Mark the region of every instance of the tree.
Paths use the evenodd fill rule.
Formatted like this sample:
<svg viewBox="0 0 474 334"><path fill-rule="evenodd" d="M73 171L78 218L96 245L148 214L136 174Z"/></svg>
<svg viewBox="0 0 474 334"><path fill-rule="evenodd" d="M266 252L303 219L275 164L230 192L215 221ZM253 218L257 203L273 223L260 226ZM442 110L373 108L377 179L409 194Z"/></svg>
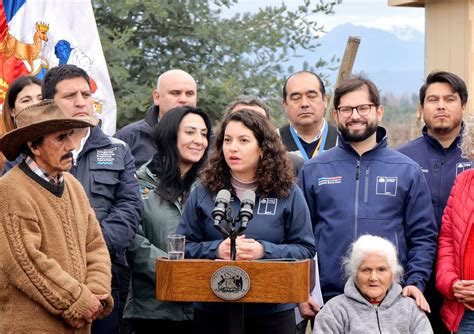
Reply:
<svg viewBox="0 0 474 334"><path fill-rule="evenodd" d="M218 120L225 110L225 106L235 97L242 94L252 94L261 98L274 108L277 122L281 111L281 89L285 76L294 69L289 68L288 62L301 48L314 50L318 47L317 39L324 29L314 18L316 13L330 14L341 0L326 1L320 0L315 4L310 0L302 0L302 4L292 11L284 4L262 8L257 13L246 13L225 17L227 12L238 0L163 0L119 1L93 0L96 18L113 85L118 108L118 128L143 117L144 112L151 103L151 92L160 73L172 68L179 68L191 73L198 83L198 105L208 112L212 120ZM304 68L315 71L322 66L332 66L327 62L321 59L307 62Z"/></svg>

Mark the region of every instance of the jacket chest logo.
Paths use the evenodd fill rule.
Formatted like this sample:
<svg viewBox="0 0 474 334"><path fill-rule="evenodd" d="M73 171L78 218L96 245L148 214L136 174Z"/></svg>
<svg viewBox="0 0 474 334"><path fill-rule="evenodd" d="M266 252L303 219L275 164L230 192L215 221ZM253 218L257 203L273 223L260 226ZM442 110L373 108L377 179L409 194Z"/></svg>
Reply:
<svg viewBox="0 0 474 334"><path fill-rule="evenodd" d="M113 147L115 148L101 149L96 151L97 155L97 165L111 165L114 163L117 147Z"/></svg>
<svg viewBox="0 0 474 334"><path fill-rule="evenodd" d="M472 163L470 162L461 162L456 164L456 176L462 172L464 171L472 168Z"/></svg>
<svg viewBox="0 0 474 334"><path fill-rule="evenodd" d="M342 181L342 176L335 176L333 177L322 177L318 178L318 186L325 185L329 185L340 184Z"/></svg>
<svg viewBox="0 0 474 334"><path fill-rule="evenodd" d="M397 191L398 177L378 176L377 175L376 186L376 195L395 196L396 196Z"/></svg>
<svg viewBox="0 0 474 334"><path fill-rule="evenodd" d="M275 215L277 206L278 200L277 198L262 198L259 200L257 214L262 215Z"/></svg>

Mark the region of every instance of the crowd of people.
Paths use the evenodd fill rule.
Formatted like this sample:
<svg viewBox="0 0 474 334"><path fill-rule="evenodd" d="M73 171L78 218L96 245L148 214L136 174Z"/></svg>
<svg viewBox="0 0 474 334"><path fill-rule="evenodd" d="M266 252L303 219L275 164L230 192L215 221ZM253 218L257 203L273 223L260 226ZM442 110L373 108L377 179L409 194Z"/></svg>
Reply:
<svg viewBox="0 0 474 334"><path fill-rule="evenodd" d="M243 317L245 333L305 333L310 325L315 333L474 333L474 319L474 218L474 117L467 117L467 87L463 80L453 73L438 71L429 74L420 90L420 112L425 124L420 137L395 149L388 147L387 132L381 125L384 110L376 84L364 76L355 75L344 80L335 88L332 122L325 120L328 98L322 79L310 71L295 72L286 79L282 91L282 104L290 122L278 129L271 122L271 109L255 96L239 96L230 102L220 123L213 129L206 111L198 107L197 83L190 74L175 68L161 74L152 93L153 104L147 109L144 119L122 128L112 137L103 133L95 116L88 73L73 65L61 65L49 70L42 81L32 77L20 77L9 86L2 113L6 131L0 139L0 150L6 158L0 179L0 325L0 332L85 333L147 333L151 331L168 333L227 333L230 304L165 302L155 299L157 257L166 256L167 235L178 233L186 236L185 258L231 260L230 241L214 228L213 210L217 194L224 189L231 193L229 205L236 216L248 190L256 193L253 216L244 234L236 238L236 260L281 259L312 259L317 252L320 283L324 305L320 305L311 297L299 304L245 304ZM296 324L295 311L305 320Z"/></svg>

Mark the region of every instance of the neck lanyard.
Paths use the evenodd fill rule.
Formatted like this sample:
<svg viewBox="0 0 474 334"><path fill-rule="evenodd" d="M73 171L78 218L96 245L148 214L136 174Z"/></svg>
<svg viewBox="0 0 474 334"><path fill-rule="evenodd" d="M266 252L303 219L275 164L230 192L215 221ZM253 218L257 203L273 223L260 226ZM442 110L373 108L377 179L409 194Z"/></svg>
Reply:
<svg viewBox="0 0 474 334"><path fill-rule="evenodd" d="M315 149L312 154L311 158L316 157L319 152L324 150L324 148L327 136L328 130L328 126L327 122L323 119L324 122L322 132L323 132ZM292 136L294 141L302 155L305 161L310 159L309 158L304 148L301 143L300 139L297 134L293 127L290 124L290 132Z"/></svg>

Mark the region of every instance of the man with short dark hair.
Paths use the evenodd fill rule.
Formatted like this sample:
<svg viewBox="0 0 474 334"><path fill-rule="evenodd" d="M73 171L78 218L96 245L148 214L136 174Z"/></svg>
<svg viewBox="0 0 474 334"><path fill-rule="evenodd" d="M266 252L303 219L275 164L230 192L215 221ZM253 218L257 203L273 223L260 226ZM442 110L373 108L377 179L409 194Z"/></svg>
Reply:
<svg viewBox="0 0 474 334"><path fill-rule="evenodd" d="M154 145L151 132L164 114L173 108L186 105L196 107L197 99L197 88L196 83L193 77L185 71L177 69L172 69L161 74L158 78L156 86L152 93L153 104L146 113L144 119L130 124L116 132L115 137L122 140L128 144L135 159L136 170L153 157L156 152L155 143Z"/></svg>
<svg viewBox="0 0 474 334"><path fill-rule="evenodd" d="M134 160L127 145L120 140L105 135L99 127L82 129L73 134L73 139L75 143L74 156L74 162L71 172L82 184L99 221L112 261L112 293L117 305L110 316L94 323L92 332L109 334L118 333L119 319L119 292L127 290L128 286L127 279L128 267L125 255L125 251L133 239L141 217L143 206L139 192L135 169ZM42 87L43 98L52 99L72 118L90 116L93 112L93 104L89 78L86 72L73 65L62 65L49 70L43 80Z"/></svg>
<svg viewBox="0 0 474 334"><path fill-rule="evenodd" d="M301 71L292 74L287 78L283 88L283 105L288 116L290 123L280 128L279 131L283 143L289 152L296 152L302 156L305 161L317 156L317 154L335 146L337 141L337 132L335 127L326 122L324 116L328 101L323 82L319 76L312 72L306 71Z"/></svg>
<svg viewBox="0 0 474 334"><path fill-rule="evenodd" d="M113 302L110 289L111 277L111 267L110 258L97 220L82 187L76 179L66 172L71 168L73 144L72 135L76 128L84 129L97 124L97 119L89 117L70 118L53 101L45 101L23 109L16 117L17 128L6 134L0 140L0 149L8 159L13 161L22 151L25 155L24 160L0 179L0 257L1 261L0 280L0 333L89 333L91 322L108 314L112 310Z"/></svg>
<svg viewBox="0 0 474 334"><path fill-rule="evenodd" d="M401 146L398 150L418 163L421 167L431 193L432 203L437 224L440 230L443 212L446 205L456 176L465 170L471 168L472 164L470 160L462 157L460 148L463 126L462 118L467 106L468 92L465 82L458 76L453 73L442 71L435 71L428 75L425 82L420 89L420 103L419 110L425 124L422 130L422 136ZM435 279L434 271L426 288L425 295L431 307L432 312L428 316L436 334L449 333L441 319L440 312L444 297L436 290ZM434 270L437 263L433 263Z"/></svg>
<svg viewBox="0 0 474 334"><path fill-rule="evenodd" d="M343 293L344 280L341 265L350 244L361 235L370 234L384 237L393 242L397 247L401 264L405 272L403 295L415 298L417 305L426 312L430 308L422 294L432 270L432 264L436 254L437 230L426 181L418 165L410 159L387 146L386 130L378 125L384 113L377 88L373 82L357 75L342 82L335 90L333 115L338 126L339 134L338 145L305 164L300 174L300 183L310 210L313 224L320 271L320 280L324 301ZM319 307L311 298L308 303L301 304L300 309L303 316L310 317L315 315Z"/></svg>

